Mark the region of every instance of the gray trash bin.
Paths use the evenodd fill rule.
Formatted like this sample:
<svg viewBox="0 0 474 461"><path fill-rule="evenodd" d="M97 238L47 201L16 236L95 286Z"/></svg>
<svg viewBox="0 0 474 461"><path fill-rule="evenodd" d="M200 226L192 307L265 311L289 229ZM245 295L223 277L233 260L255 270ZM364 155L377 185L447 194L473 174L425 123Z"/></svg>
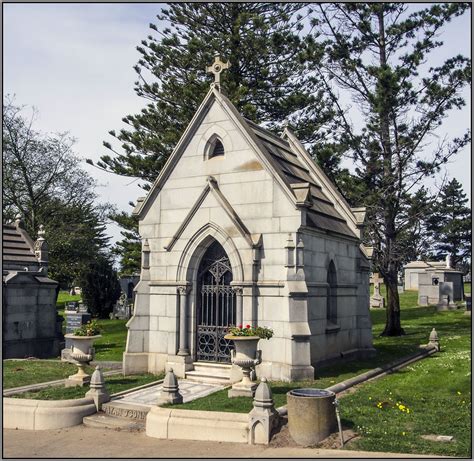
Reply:
<svg viewBox="0 0 474 461"><path fill-rule="evenodd" d="M289 391L287 394L287 404L289 432L294 441L300 445L307 446L315 445L337 430L337 422L334 402L336 397L335 393L322 389L305 388Z"/></svg>

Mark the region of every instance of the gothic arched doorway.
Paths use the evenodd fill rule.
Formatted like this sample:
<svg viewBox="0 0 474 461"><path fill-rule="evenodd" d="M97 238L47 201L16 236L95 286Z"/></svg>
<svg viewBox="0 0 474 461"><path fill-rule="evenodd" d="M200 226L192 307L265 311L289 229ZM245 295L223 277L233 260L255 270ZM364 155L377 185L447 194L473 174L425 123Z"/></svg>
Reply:
<svg viewBox="0 0 474 461"><path fill-rule="evenodd" d="M230 362L230 352L233 347L232 342L224 338L229 325L235 325L236 319L236 295L230 284L233 278L231 265L228 257L224 249L216 240L206 251L199 266L197 284L197 341L196 348L198 361Z"/></svg>

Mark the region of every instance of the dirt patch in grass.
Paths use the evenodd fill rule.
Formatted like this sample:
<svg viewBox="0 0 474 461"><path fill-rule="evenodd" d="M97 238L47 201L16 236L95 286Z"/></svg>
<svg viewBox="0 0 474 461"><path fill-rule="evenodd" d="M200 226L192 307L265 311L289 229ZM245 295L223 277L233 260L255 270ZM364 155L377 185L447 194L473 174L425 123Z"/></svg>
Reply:
<svg viewBox="0 0 474 461"><path fill-rule="evenodd" d="M294 441L289 432L288 421L287 417L282 417L279 426L275 431L269 446L277 448L286 447L298 447L299 445ZM331 434L326 438L317 444L310 448L335 449L341 449L341 445L339 431ZM355 440L359 437L351 428L343 427L344 448L348 442L351 442Z"/></svg>

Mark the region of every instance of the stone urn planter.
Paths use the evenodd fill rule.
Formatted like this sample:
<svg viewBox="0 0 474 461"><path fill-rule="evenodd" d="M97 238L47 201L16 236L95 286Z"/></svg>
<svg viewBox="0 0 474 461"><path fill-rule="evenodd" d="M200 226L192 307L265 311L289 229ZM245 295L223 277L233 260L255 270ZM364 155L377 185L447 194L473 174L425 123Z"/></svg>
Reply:
<svg viewBox="0 0 474 461"><path fill-rule="evenodd" d="M231 362L242 369L243 377L241 381L234 384L228 392L229 397L245 396L249 397L253 397L257 384L251 381L250 376L252 369L257 365L261 363L261 351L257 349L258 342L261 338L258 336L238 336L230 334L226 334L225 339L234 341L235 350L232 349Z"/></svg>
<svg viewBox="0 0 474 461"><path fill-rule="evenodd" d="M85 365L90 363L94 357L93 342L102 336L100 334L91 336L80 336L72 334L67 334L64 336L72 342L70 356L72 363L78 366L78 371L76 374L69 376L66 382L66 387L79 386L84 386L90 382L90 375L87 374L84 369Z"/></svg>

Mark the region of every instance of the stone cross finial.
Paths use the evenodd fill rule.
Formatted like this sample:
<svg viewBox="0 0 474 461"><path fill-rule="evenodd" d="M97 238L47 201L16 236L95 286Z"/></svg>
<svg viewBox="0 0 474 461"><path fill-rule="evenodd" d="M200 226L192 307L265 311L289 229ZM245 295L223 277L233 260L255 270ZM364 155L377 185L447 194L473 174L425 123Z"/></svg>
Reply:
<svg viewBox="0 0 474 461"><path fill-rule="evenodd" d="M215 53L214 63L210 66L206 67L206 71L209 73L213 73L214 75L215 80L213 84L211 86L215 87L215 88L219 89L220 83L220 75L222 71L229 68L230 67L230 63L221 61L219 53Z"/></svg>
<svg viewBox="0 0 474 461"><path fill-rule="evenodd" d="M45 233L43 225L39 225L38 237L34 244L34 249L35 255L41 267L41 270L47 275L48 263L48 246L46 241L44 237Z"/></svg>

